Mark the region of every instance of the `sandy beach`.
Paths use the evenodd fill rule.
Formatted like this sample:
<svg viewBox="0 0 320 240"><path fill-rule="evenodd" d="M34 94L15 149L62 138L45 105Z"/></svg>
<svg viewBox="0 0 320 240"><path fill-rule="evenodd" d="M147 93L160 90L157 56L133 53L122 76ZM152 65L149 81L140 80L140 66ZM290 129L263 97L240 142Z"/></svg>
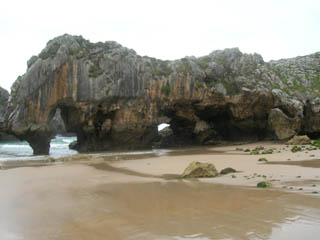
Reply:
<svg viewBox="0 0 320 240"><path fill-rule="evenodd" d="M318 239L320 232L320 172L319 168L320 150L308 150L292 153L289 146L267 142L253 144L234 146L189 148L169 151L164 154L134 154L107 156L100 154L73 156L47 163L23 165L18 168L4 164L0 173L0 239L85 239L215 239ZM238 172L213 178L191 179L181 179L177 178L191 161L209 162L214 164L219 171L226 167L233 167ZM260 146L273 150L273 154L251 155L246 149L252 150ZM257 189L256 184L260 181L269 181L272 187L265 189ZM266 158L268 162L259 162L258 158Z"/></svg>

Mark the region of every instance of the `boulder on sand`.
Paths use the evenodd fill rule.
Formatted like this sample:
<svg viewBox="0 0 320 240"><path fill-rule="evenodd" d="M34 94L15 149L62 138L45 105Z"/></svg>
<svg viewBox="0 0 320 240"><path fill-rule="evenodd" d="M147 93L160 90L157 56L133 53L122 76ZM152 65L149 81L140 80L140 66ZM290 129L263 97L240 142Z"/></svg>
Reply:
<svg viewBox="0 0 320 240"><path fill-rule="evenodd" d="M305 135L301 136L295 136L286 143L289 145L307 145L311 144L311 141L309 137Z"/></svg>
<svg viewBox="0 0 320 240"><path fill-rule="evenodd" d="M236 171L236 170L230 167L229 167L227 168L226 168L220 171L220 174L222 174L235 173Z"/></svg>
<svg viewBox="0 0 320 240"><path fill-rule="evenodd" d="M193 161L193 162L188 165L188 166L184 171L182 175L182 178L192 178L211 177L215 177L219 174L214 165L210 163L205 163L197 162Z"/></svg>

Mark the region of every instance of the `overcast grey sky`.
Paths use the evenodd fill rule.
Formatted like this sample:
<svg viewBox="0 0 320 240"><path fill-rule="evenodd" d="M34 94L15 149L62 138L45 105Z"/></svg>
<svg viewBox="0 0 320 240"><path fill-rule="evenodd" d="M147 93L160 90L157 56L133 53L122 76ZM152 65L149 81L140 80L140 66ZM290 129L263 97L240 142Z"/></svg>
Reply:
<svg viewBox="0 0 320 240"><path fill-rule="evenodd" d="M320 51L320 0L191 0L112 0L92 0L88 1L74 0L7 0L0 3L0 58L1 74L0 85L8 90L17 77L25 73L27 60L33 55L39 54L49 40L65 33L80 35L92 42L114 40L127 47L134 49L139 55L146 55L162 59L175 59L190 55L199 56L208 55L212 50L234 47L239 47L242 52L251 53L258 52L266 60L294 57Z"/></svg>

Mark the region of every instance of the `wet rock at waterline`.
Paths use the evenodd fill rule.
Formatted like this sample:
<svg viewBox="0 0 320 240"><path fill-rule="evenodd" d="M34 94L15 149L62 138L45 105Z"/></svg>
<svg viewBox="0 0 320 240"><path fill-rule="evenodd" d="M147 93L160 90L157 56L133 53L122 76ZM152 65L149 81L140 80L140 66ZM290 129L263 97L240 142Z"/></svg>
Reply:
<svg viewBox="0 0 320 240"><path fill-rule="evenodd" d="M67 34L51 40L38 56L33 56L28 62L28 71L18 78L13 85L5 122L6 128L9 132L30 143L35 153L48 153L50 141L53 131L50 122L59 108L67 131L76 133L78 142L77 149L82 152L101 151L115 149L135 149L150 148L159 143L168 147L188 145L208 145L223 140L259 140L284 139L302 133L315 136L320 135L320 106L319 71L320 53L284 60L265 62L259 54L244 54L237 48L214 51L208 55L200 58L188 57L172 61L166 61L144 56L139 56L134 50L126 48L115 42L92 43L80 36L72 36ZM158 132L157 126L164 122L168 123L173 133L169 136L161 136Z"/></svg>
<svg viewBox="0 0 320 240"><path fill-rule="evenodd" d="M157 140L155 139L153 147L158 148L167 148L171 146L176 146L175 139L172 129L169 127L165 127L165 128L160 131L159 131Z"/></svg>
<svg viewBox="0 0 320 240"><path fill-rule="evenodd" d="M77 141L74 141L69 144L69 149L76 150L77 150Z"/></svg>
<svg viewBox="0 0 320 240"><path fill-rule="evenodd" d="M215 177L219 175L219 174L214 165L210 163L205 163L197 162L193 161L195 162L190 163L181 176L183 178L194 178L211 177Z"/></svg>

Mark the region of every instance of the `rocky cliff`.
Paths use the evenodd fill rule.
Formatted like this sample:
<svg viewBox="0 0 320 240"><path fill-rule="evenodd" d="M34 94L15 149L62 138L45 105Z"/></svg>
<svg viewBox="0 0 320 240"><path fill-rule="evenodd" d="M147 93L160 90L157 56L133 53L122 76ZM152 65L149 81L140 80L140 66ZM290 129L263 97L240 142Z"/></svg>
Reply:
<svg viewBox="0 0 320 240"><path fill-rule="evenodd" d="M9 96L9 95L8 91L0 87L0 128L1 130L4 121L4 117L5 113L8 100Z"/></svg>
<svg viewBox="0 0 320 240"><path fill-rule="evenodd" d="M5 133L2 131L4 127L4 122L5 114L7 106L7 102L8 102L9 95L8 91L0 87L0 141L8 140L12 140L13 138L9 136Z"/></svg>
<svg viewBox="0 0 320 240"><path fill-rule="evenodd" d="M28 71L18 78L12 87L12 96L7 114L6 127L13 134L29 142L36 154L48 153L53 130L49 123L59 108L67 130L77 134L79 151L97 151L118 148L134 149L151 147L156 142L161 145L165 139L158 134L157 125L161 123L169 123L173 134L169 136L171 145L194 144L211 144L218 140L265 139L284 139L300 133L317 136L320 132L320 53L289 59L267 62L258 54L243 54L238 48L215 51L206 56L198 58L188 57L173 61L166 61L139 55L133 50L126 48L115 42L92 43L79 36L63 35L48 42L46 48L37 56L33 56L28 62Z"/></svg>

